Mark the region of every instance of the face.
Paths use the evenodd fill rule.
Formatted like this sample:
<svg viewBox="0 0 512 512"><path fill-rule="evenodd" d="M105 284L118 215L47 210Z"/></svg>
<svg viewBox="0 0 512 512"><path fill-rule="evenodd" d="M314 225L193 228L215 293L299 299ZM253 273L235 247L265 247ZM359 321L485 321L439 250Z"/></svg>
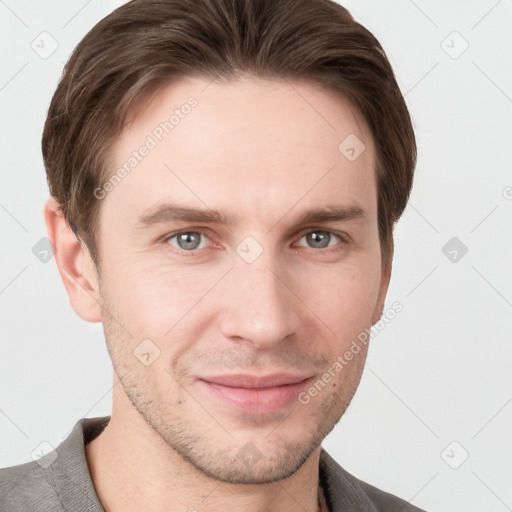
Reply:
<svg viewBox="0 0 512 512"><path fill-rule="evenodd" d="M320 444L344 413L359 383L366 356L366 346L341 368L336 365L360 333L376 322L389 280L382 268L378 231L374 145L361 119L348 102L305 82L288 83L245 78L227 83L211 83L195 78L164 88L138 108L112 149L109 166L117 176L96 193L102 197L98 237L101 266L100 297L104 329L114 368L121 382L114 393L124 393L136 410L165 443L204 474L223 481L235 483L264 483L291 476ZM339 145L352 133L366 146L354 145L355 151ZM263 377L284 373L287 386L276 380L257 381L238 377ZM323 215L304 217L311 212L331 212Z"/></svg>

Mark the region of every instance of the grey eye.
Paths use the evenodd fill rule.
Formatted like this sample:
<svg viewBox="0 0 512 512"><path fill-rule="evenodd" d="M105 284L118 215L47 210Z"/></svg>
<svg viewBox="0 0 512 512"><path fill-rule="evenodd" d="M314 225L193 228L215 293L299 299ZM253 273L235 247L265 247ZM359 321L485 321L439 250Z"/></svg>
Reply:
<svg viewBox="0 0 512 512"><path fill-rule="evenodd" d="M201 239L202 233L196 232L183 232L172 236L167 239L168 242L176 238L178 248L185 251L192 251L200 248Z"/></svg>
<svg viewBox="0 0 512 512"><path fill-rule="evenodd" d="M338 236L326 231L313 231L304 235L311 247L321 249L329 246L329 242L330 243L333 236Z"/></svg>

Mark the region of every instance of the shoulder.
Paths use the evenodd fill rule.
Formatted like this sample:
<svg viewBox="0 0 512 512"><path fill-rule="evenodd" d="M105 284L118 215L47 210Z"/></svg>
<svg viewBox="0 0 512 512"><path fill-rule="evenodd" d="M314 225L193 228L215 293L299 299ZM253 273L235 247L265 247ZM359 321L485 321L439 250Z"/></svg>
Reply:
<svg viewBox="0 0 512 512"><path fill-rule="evenodd" d="M85 443L97 436L109 421L110 417L83 418L77 421L68 436L55 448L36 460L31 461L26 463L0 469L0 512L63 512L67 510L94 512L104 512L95 490L88 467L85 450Z"/></svg>
<svg viewBox="0 0 512 512"><path fill-rule="evenodd" d="M45 469L40 465L41 459L37 463L33 461L18 465L0 469L0 512L18 512L32 510L36 510L39 512L64 512L55 489L52 472L49 468Z"/></svg>
<svg viewBox="0 0 512 512"><path fill-rule="evenodd" d="M322 448L321 452L320 469L324 490L328 497L331 512L350 510L364 510L368 512L426 512L399 497L384 491L354 476L343 468Z"/></svg>
<svg viewBox="0 0 512 512"><path fill-rule="evenodd" d="M358 479L356 479L361 489L375 506L378 511L395 512L426 512L401 498L386 492Z"/></svg>

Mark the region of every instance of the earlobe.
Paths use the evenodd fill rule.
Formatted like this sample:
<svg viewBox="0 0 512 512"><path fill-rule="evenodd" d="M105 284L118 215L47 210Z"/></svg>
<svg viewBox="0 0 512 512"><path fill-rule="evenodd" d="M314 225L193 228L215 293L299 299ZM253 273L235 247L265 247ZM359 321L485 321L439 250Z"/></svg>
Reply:
<svg viewBox="0 0 512 512"><path fill-rule="evenodd" d="M75 235L68 225L62 213L59 209L59 203L51 196L45 204L44 215L49 238L55 248L55 258L59 271L73 308L77 315L88 322L101 322L101 310L97 274L94 263L86 246L78 241Z"/></svg>

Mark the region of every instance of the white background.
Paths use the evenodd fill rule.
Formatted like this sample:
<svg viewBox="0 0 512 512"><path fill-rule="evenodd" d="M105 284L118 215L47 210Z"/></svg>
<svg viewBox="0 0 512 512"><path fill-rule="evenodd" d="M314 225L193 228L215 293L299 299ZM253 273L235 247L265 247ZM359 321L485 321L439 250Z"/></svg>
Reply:
<svg viewBox="0 0 512 512"><path fill-rule="evenodd" d="M361 23L372 31L385 48L413 117L420 155L410 205L396 228L394 269L387 305L399 300L405 309L373 339L361 385L345 416L322 445L350 473L430 511L473 511L500 512L512 509L512 444L511 333L512 321L511 229L512 190L512 71L510 61L512 42L512 1L352 0L343 3ZM56 447L69 433L78 418L108 415L111 409L111 367L100 324L87 324L74 314L53 259L42 264L31 249L46 234L42 211L48 192L39 143L46 112L63 67L73 48L94 24L123 2L91 0L79 2L56 0L40 2L6 0L0 2L0 32L2 55L0 74L0 180L0 225L1 229L0 274L0 468L29 461L33 450L44 440ZM30 46L44 30L58 42L58 49L44 60ZM441 248L455 236L469 249L456 263L444 255Z"/></svg>

